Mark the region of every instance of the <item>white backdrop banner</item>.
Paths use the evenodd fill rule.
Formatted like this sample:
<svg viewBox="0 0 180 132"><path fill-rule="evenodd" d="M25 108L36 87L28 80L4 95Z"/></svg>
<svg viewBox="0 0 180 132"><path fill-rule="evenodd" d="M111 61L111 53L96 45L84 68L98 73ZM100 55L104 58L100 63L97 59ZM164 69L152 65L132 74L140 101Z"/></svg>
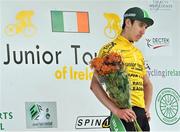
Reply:
<svg viewBox="0 0 180 132"><path fill-rule="evenodd" d="M144 54L148 74L154 86L153 98L151 106L151 114L152 118L150 122L152 131L178 131L180 123L180 36L180 16L178 12L180 12L180 0L174 0L110 0L52 0L29 0L25 1L21 0L1 0L0 5L1 17L0 22L1 28L0 59L1 63L0 68L0 130L28 131L33 130L43 131L47 130L54 131L69 131L80 130L109 131L109 110L99 102L90 89L90 82L93 73L89 66L89 61L96 56L102 45L112 40L104 35L104 29L107 23L104 13L115 13L122 18L124 13L128 8L136 6L146 9L155 22L153 26L149 28L141 40L135 44Z"/></svg>

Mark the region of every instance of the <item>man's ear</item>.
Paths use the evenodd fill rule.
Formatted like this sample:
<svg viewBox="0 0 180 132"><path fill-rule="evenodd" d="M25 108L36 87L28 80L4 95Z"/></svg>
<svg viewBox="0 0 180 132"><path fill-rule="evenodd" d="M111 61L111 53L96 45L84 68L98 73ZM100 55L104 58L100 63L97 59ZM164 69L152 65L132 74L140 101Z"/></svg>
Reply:
<svg viewBox="0 0 180 132"><path fill-rule="evenodd" d="M131 20L128 18L125 20L126 27L128 27L132 26Z"/></svg>

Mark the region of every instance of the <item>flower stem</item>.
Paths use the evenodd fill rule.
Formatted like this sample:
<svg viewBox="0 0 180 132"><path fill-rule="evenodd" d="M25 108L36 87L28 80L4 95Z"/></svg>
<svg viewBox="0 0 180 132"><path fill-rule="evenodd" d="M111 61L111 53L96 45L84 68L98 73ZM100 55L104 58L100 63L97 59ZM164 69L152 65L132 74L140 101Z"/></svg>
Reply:
<svg viewBox="0 0 180 132"><path fill-rule="evenodd" d="M142 130L139 125L136 119L134 122L135 131L136 130L138 132L142 132Z"/></svg>

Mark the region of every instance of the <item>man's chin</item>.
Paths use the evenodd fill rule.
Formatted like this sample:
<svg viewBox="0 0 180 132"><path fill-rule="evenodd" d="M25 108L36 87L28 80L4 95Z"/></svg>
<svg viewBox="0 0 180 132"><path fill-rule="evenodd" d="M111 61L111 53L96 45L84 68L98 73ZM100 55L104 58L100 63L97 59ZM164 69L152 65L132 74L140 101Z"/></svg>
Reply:
<svg viewBox="0 0 180 132"><path fill-rule="evenodd" d="M134 42L138 42L140 40L138 39L136 40L134 40Z"/></svg>
<svg viewBox="0 0 180 132"><path fill-rule="evenodd" d="M129 41L131 42L135 42L139 41L140 38L136 38L134 39Z"/></svg>
<svg viewBox="0 0 180 132"><path fill-rule="evenodd" d="M140 40L140 38L136 38L138 39L134 39L134 42L136 42Z"/></svg>

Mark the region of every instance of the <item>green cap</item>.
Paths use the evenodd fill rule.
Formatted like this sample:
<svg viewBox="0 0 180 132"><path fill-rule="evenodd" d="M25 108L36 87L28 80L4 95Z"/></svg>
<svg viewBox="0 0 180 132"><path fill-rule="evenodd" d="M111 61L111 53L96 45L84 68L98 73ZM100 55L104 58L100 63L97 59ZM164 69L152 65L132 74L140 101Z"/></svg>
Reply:
<svg viewBox="0 0 180 132"><path fill-rule="evenodd" d="M149 26L153 25L154 21L150 18L147 12L147 11L144 10L138 7L134 7L129 9L125 12L124 16L124 20L127 18L135 20L137 20L141 21L145 23Z"/></svg>

